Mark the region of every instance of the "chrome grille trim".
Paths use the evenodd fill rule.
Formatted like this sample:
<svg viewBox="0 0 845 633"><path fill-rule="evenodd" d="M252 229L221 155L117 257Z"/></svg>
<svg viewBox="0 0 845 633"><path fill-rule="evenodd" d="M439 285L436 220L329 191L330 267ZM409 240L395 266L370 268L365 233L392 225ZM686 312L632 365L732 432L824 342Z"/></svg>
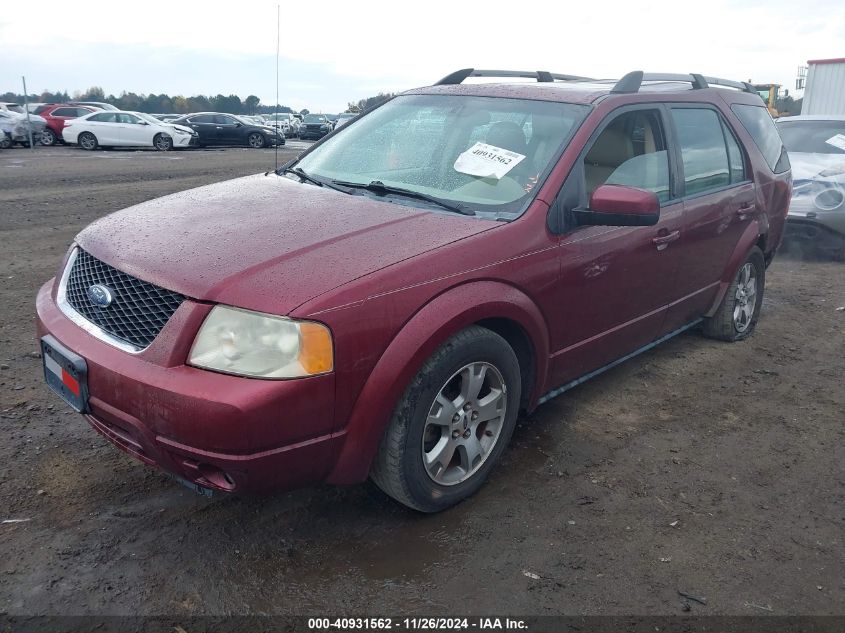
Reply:
<svg viewBox="0 0 845 633"><path fill-rule="evenodd" d="M70 320L96 338L128 353L136 354L146 350L172 315L185 298L184 296L143 281L114 268L76 247L70 255L57 288L57 306ZM74 306L72 300L79 305L81 288L70 288L75 282L70 279L80 256L90 258L107 272L113 285L116 277L119 283L129 283L141 287L146 291L152 291L160 295L165 295L167 302L165 313L157 315L157 323L138 323L137 332L128 332L126 325L127 317L146 317L141 310L149 306L149 296L136 296L126 292L125 288L115 289L119 299L122 290L127 305L118 307L122 313L107 317L111 321L120 320L123 332L129 335L124 339L118 331L111 331L104 327L105 323L97 323ZM95 316L98 309L91 308L91 316ZM69 292L73 294L73 298L69 298Z"/></svg>

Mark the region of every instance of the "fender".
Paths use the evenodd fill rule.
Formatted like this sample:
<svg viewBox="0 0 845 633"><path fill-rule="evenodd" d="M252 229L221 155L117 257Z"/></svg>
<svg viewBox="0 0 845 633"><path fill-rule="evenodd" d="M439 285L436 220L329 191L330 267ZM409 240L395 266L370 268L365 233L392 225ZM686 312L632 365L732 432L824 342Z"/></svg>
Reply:
<svg viewBox="0 0 845 633"><path fill-rule="evenodd" d="M747 258L749 252L757 243L760 237L763 233L761 225L758 218L755 218L746 228L739 240L732 254L720 280L717 294L712 305L704 315L706 317L712 317L716 312L724 297L726 292L743 261Z"/></svg>
<svg viewBox="0 0 845 633"><path fill-rule="evenodd" d="M367 380L355 404L345 430L345 439L333 469L326 481L333 484L350 484L365 481L382 435L406 387L425 362L443 342L459 331L481 320L492 318L507 318L521 325L533 345L536 379L531 391L532 406L537 402L547 374L549 351L548 329L539 308L528 296L510 285L494 281L477 281L454 287L439 295L417 312L403 327L390 343Z"/></svg>

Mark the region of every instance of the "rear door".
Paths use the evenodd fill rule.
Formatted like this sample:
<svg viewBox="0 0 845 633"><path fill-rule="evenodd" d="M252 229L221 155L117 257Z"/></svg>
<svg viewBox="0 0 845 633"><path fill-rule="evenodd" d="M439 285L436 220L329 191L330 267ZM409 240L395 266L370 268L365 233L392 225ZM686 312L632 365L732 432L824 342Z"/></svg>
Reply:
<svg viewBox="0 0 845 633"><path fill-rule="evenodd" d="M65 127L65 121L72 119L88 114L92 111L80 107L72 106L62 106L54 109L50 114L48 119L48 125L56 135L61 136L61 130Z"/></svg>
<svg viewBox="0 0 845 633"><path fill-rule="evenodd" d="M198 133L200 144L210 145L214 145L218 143L217 126L215 119L215 115L209 114L203 114L201 115L195 115L188 118L186 125Z"/></svg>
<svg viewBox="0 0 845 633"><path fill-rule="evenodd" d="M112 112L100 112L88 118L80 124L80 131L88 131L94 134L101 146L120 145L120 139L116 113Z"/></svg>
<svg viewBox="0 0 845 633"><path fill-rule="evenodd" d="M602 184L622 185L653 191L661 202L660 218L656 226L619 227L607 226L570 226L565 229L560 245L560 275L552 338L554 357L552 369L558 385L599 368L654 341L661 334L668 304L678 298L675 284L681 256L677 245L683 229L683 206L674 189L672 173L676 161L667 126L667 110L658 105L619 108L611 113L587 144L566 182L557 203L566 216L572 209L588 209L591 194Z"/></svg>
<svg viewBox="0 0 845 633"><path fill-rule="evenodd" d="M746 158L733 131L717 109L704 104L671 105L671 119L680 154L679 174L684 206L684 232L678 245L683 254L681 272L676 281L680 296L667 312L667 327L678 327L699 317L710 307L716 296L720 279L743 232L755 214L755 185L749 174Z"/></svg>

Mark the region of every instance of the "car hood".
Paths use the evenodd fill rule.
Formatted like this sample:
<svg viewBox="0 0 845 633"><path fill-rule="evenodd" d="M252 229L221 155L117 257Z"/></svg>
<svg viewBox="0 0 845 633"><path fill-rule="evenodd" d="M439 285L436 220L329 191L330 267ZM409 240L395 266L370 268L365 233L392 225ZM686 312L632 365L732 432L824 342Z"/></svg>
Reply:
<svg viewBox="0 0 845 633"><path fill-rule="evenodd" d="M78 245L99 259L131 275L193 298L284 315L309 299L392 264L503 224L492 221L428 211L375 200L367 196L349 195L308 184L302 184L272 173L241 178L161 197L120 211L94 222L77 236Z"/></svg>
<svg viewBox="0 0 845 633"><path fill-rule="evenodd" d="M802 153L790 152L789 157L792 168L793 181L827 179L833 178L841 181L845 180L845 154Z"/></svg>

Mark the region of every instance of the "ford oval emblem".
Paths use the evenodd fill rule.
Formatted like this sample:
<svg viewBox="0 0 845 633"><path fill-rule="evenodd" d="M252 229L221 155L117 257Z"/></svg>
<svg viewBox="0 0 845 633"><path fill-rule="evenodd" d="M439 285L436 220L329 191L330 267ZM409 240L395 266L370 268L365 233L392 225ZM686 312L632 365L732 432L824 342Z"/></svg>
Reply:
<svg viewBox="0 0 845 633"><path fill-rule="evenodd" d="M114 299L114 295L112 290L106 286L101 284L96 284L89 287L87 293L88 297L92 304L104 308L110 306Z"/></svg>

